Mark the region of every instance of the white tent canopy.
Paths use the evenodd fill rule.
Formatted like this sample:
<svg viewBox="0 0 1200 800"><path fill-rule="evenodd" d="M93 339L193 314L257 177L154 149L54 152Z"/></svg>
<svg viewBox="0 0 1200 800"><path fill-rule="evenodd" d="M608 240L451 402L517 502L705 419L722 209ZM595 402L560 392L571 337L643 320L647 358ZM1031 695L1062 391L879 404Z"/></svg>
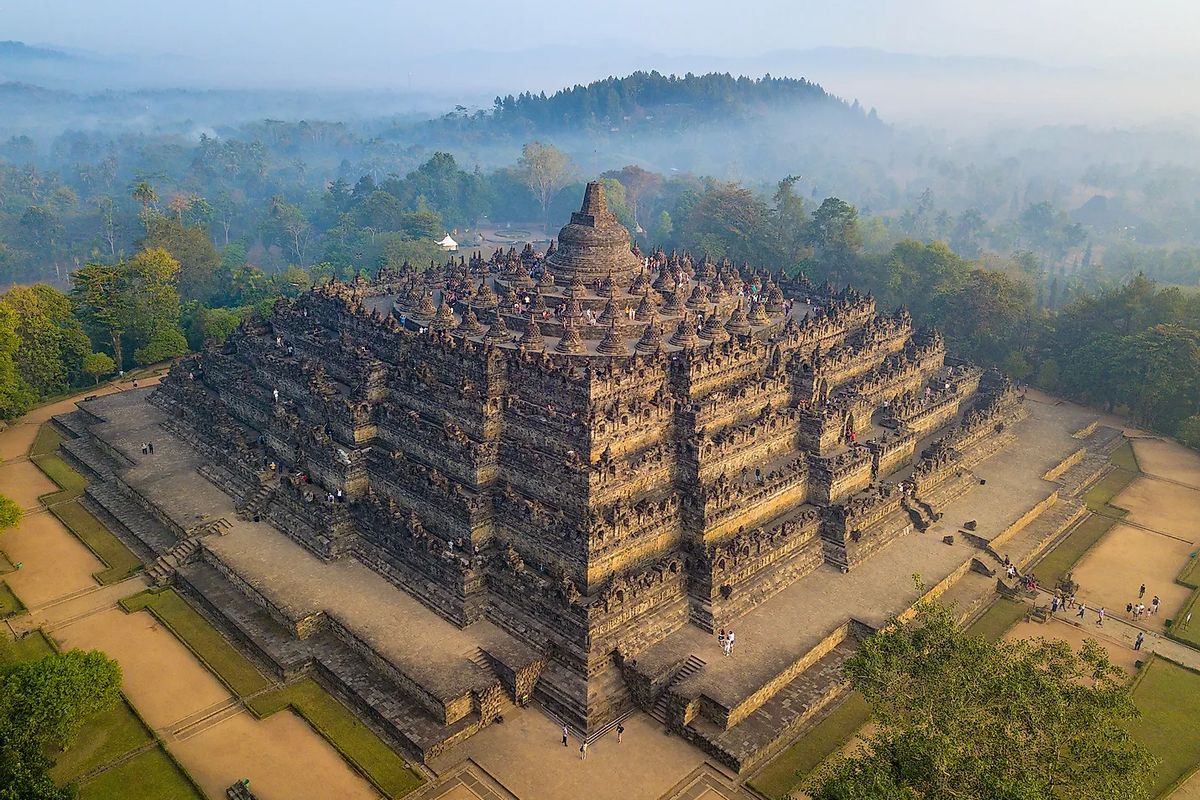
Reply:
<svg viewBox="0 0 1200 800"><path fill-rule="evenodd" d="M445 250L450 251L458 249L458 243L448 234L442 239L436 243Z"/></svg>

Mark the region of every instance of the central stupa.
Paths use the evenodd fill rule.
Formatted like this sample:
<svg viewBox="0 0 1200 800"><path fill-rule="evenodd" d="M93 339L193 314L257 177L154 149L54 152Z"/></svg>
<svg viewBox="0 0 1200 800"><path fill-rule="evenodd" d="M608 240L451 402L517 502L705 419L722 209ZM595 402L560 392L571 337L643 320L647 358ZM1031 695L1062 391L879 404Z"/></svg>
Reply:
<svg viewBox="0 0 1200 800"><path fill-rule="evenodd" d="M604 185L600 182L589 182L586 188L581 210L572 214L570 222L561 229L558 235L558 249L547 257L546 268L562 285L567 285L575 277L590 285L610 276L623 285L628 285L629 281L643 269L643 263L631 250L628 232L607 206Z"/></svg>

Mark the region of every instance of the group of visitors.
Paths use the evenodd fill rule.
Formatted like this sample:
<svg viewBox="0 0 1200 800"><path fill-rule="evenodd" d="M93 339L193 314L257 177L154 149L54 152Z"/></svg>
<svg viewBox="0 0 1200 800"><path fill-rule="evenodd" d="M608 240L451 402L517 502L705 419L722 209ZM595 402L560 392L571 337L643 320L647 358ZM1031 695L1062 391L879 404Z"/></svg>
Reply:
<svg viewBox="0 0 1200 800"><path fill-rule="evenodd" d="M719 632L718 637L718 643L722 650L724 656L731 656L735 641L735 632L731 629L727 633L723 627Z"/></svg>
<svg viewBox="0 0 1200 800"><path fill-rule="evenodd" d="M154 454L154 445L152 441L142 442L141 449L141 453L144 455Z"/></svg>

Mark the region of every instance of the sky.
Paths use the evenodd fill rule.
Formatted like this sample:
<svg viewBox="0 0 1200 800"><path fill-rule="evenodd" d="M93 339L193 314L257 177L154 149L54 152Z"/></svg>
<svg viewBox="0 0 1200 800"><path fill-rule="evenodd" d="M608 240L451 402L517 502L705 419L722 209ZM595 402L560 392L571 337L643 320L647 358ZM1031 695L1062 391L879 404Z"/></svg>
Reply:
<svg viewBox="0 0 1200 800"><path fill-rule="evenodd" d="M366 66L471 49L496 50L530 49L540 45L593 46L596 42L644 47L670 54L748 55L769 50L831 46L860 46L918 54L1015 57L1056 65L1110 65L1123 61L1199 63L1200 4L1187 0L880 0L801 1L779 0L656 2L649 0L610 0L572 3L525 0L470 0L446 3L351 0L304 2L297 0L208 0L201 2L126 0L0 0L0 38L72 47L113 54L174 54L239 63L287 62L299 77L345 61Z"/></svg>
<svg viewBox="0 0 1200 800"><path fill-rule="evenodd" d="M547 91L639 69L804 76L846 99L857 99L893 120L923 121L932 115L955 124L1002 122L1019 113L1028 122L1126 122L1200 114L1200 3L1189 0L699 0L664 2L656 0L462 0L442 3L389 0L203 0L0 0L0 38L97 54L110 62L92 71L91 79L111 85L83 87L69 74L66 88L131 88L171 86L222 88L360 89L423 93L437 106L487 107L495 94ZM881 59L838 48L866 48L936 60Z"/></svg>

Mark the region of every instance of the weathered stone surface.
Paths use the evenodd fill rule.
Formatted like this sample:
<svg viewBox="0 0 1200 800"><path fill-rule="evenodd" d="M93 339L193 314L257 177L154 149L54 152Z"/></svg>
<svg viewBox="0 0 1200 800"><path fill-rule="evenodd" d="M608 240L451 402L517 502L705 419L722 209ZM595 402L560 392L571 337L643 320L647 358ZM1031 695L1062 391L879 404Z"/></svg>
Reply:
<svg viewBox="0 0 1200 800"><path fill-rule="evenodd" d="M373 681L403 694L403 709L368 712L425 754L487 725L504 695L521 703L533 696L580 730L594 732L638 705L679 697L667 716L677 728L791 729L820 707L814 686L837 689L822 672L802 681L805 669L840 658L849 627L755 677L758 684L726 702L663 669L633 667L640 656L683 670L689 654L671 649L735 624L793 584L852 569L935 513L932 501L963 476L962 452L977 450L1017 412L1011 385L968 366L945 367L941 336L914 329L908 314L878 315L874 300L852 289L814 288L806 279L657 251L643 261L605 205L602 185L590 183L583 204L546 258L527 248L429 270L384 270L376 280L326 284L239 328L223 346L182 361L153 394L155 421L188 444L177 457L235 500L243 519L268 522L304 549L305 558L352 567L396 585L451 625L474 632L452 652L417 657L350 617L364 607L345 592L291 591L242 575L231 545L211 544L200 564L182 566L179 578L238 630L281 672L314 668L349 696L378 696ZM735 767L751 762L754 743L777 739L747 729L705 737ZM185 539L187 502L160 512L165 527ZM320 582L316 568L288 550L298 580ZM91 426L97 448L106 440L102 424ZM238 593L257 611L237 610ZM80 447L80 457L111 465Z"/></svg>

